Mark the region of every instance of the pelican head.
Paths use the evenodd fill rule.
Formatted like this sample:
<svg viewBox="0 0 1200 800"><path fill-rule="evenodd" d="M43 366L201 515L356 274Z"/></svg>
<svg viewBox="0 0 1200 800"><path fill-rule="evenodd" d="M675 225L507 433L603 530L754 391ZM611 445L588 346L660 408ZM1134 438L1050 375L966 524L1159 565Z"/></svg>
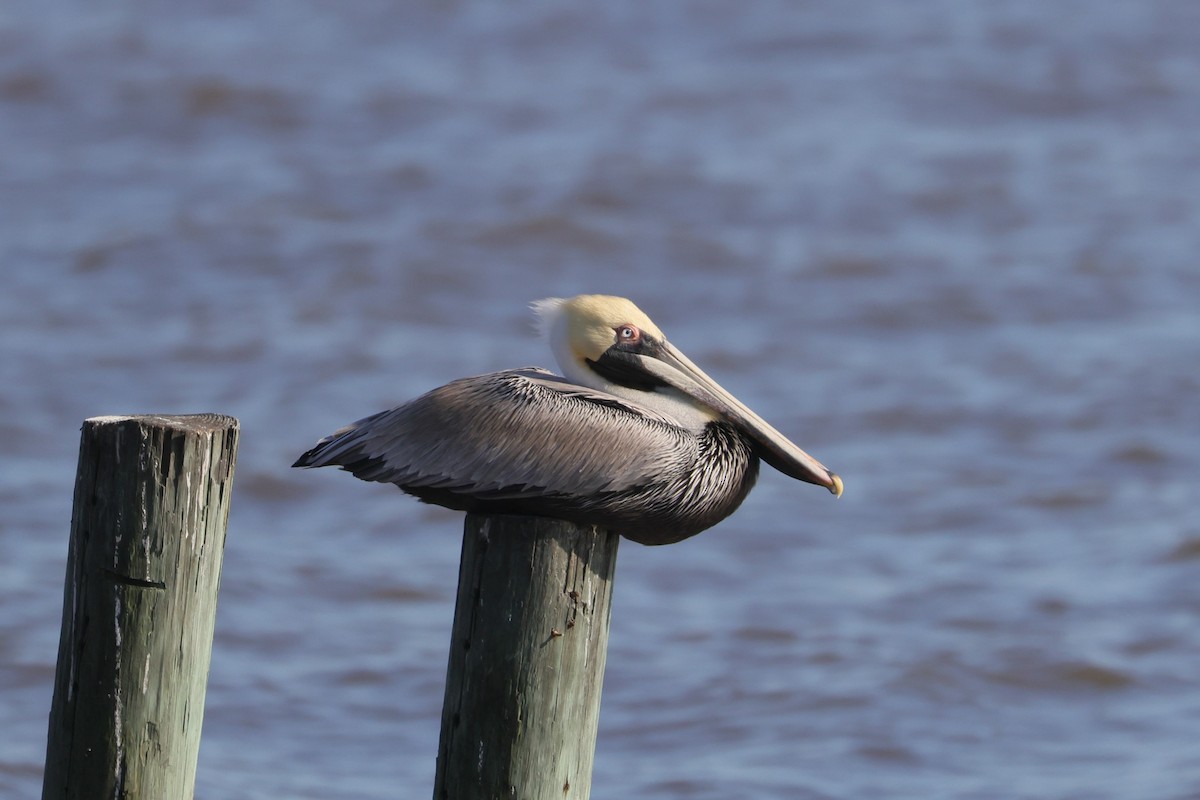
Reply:
<svg viewBox="0 0 1200 800"><path fill-rule="evenodd" d="M581 385L608 392L650 408L694 430L712 422L723 421L737 428L754 443L757 454L774 468L793 478L825 487L838 497L844 488L841 478L810 456L720 386L667 341L661 330L630 299L601 295L581 295L570 299L550 298L533 303L543 331L565 376Z"/></svg>

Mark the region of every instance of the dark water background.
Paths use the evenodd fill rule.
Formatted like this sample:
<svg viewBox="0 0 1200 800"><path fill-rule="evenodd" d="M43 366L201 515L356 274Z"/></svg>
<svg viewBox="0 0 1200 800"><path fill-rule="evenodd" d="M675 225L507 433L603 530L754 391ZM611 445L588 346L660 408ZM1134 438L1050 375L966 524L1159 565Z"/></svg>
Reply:
<svg viewBox="0 0 1200 800"><path fill-rule="evenodd" d="M1200 798L1200 469L1200 6L1192 2L954 2L595 4L196 2L179 11L154 3L5 0L0 16L0 797L38 796L59 622L79 422L95 414L212 411L239 416L243 427L198 777L201 800L427 797L430 793L460 538L460 517L337 473L288 471L295 456L331 429L460 375L553 361L529 326L528 301L597 290L633 297L697 363L847 480L842 500L768 471L739 514L678 547L622 546L594 787L599 798Z"/></svg>

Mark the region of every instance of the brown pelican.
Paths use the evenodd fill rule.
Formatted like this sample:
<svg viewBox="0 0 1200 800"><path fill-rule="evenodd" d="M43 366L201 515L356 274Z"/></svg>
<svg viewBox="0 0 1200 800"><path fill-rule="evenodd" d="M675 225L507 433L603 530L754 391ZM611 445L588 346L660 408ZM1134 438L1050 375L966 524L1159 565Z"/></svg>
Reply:
<svg viewBox="0 0 1200 800"><path fill-rule="evenodd" d="M603 526L643 544L671 544L707 529L737 509L757 479L759 457L786 475L842 493L842 480L738 401L671 345L650 319L626 298L586 294L569 299L549 298L533 305L565 378L539 368L516 369L456 380L399 407L360 420L328 436L296 461L295 467L338 465L364 480L393 483L423 501L465 511L548 516Z"/></svg>

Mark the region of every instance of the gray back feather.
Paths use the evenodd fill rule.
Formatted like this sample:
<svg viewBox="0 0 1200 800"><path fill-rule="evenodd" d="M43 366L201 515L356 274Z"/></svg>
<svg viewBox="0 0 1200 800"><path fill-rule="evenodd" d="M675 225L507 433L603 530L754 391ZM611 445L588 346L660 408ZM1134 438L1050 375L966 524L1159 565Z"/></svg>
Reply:
<svg viewBox="0 0 1200 800"><path fill-rule="evenodd" d="M660 414L625 400L572 383L543 370L534 368L501 372L454 381L397 408L358 421L323 440L299 460L298 466L341 465L362 479L394 483L405 488L430 488L495 499L552 495L592 495L657 482L658 475L670 475L697 458L697 440Z"/></svg>

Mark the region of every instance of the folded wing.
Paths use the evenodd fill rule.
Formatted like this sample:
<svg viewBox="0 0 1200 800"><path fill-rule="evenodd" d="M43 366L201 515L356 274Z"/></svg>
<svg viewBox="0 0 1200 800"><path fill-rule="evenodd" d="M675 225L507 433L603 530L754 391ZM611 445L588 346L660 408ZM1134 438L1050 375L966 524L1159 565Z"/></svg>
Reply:
<svg viewBox="0 0 1200 800"><path fill-rule="evenodd" d="M484 500L499 500L554 496L592 496L651 484L692 464L697 456L697 442L665 417L628 401L578 385L538 368L500 372L454 381L401 406L360 420L322 440L294 464L300 467L338 465L364 480L394 483L416 494L445 493Z"/></svg>

